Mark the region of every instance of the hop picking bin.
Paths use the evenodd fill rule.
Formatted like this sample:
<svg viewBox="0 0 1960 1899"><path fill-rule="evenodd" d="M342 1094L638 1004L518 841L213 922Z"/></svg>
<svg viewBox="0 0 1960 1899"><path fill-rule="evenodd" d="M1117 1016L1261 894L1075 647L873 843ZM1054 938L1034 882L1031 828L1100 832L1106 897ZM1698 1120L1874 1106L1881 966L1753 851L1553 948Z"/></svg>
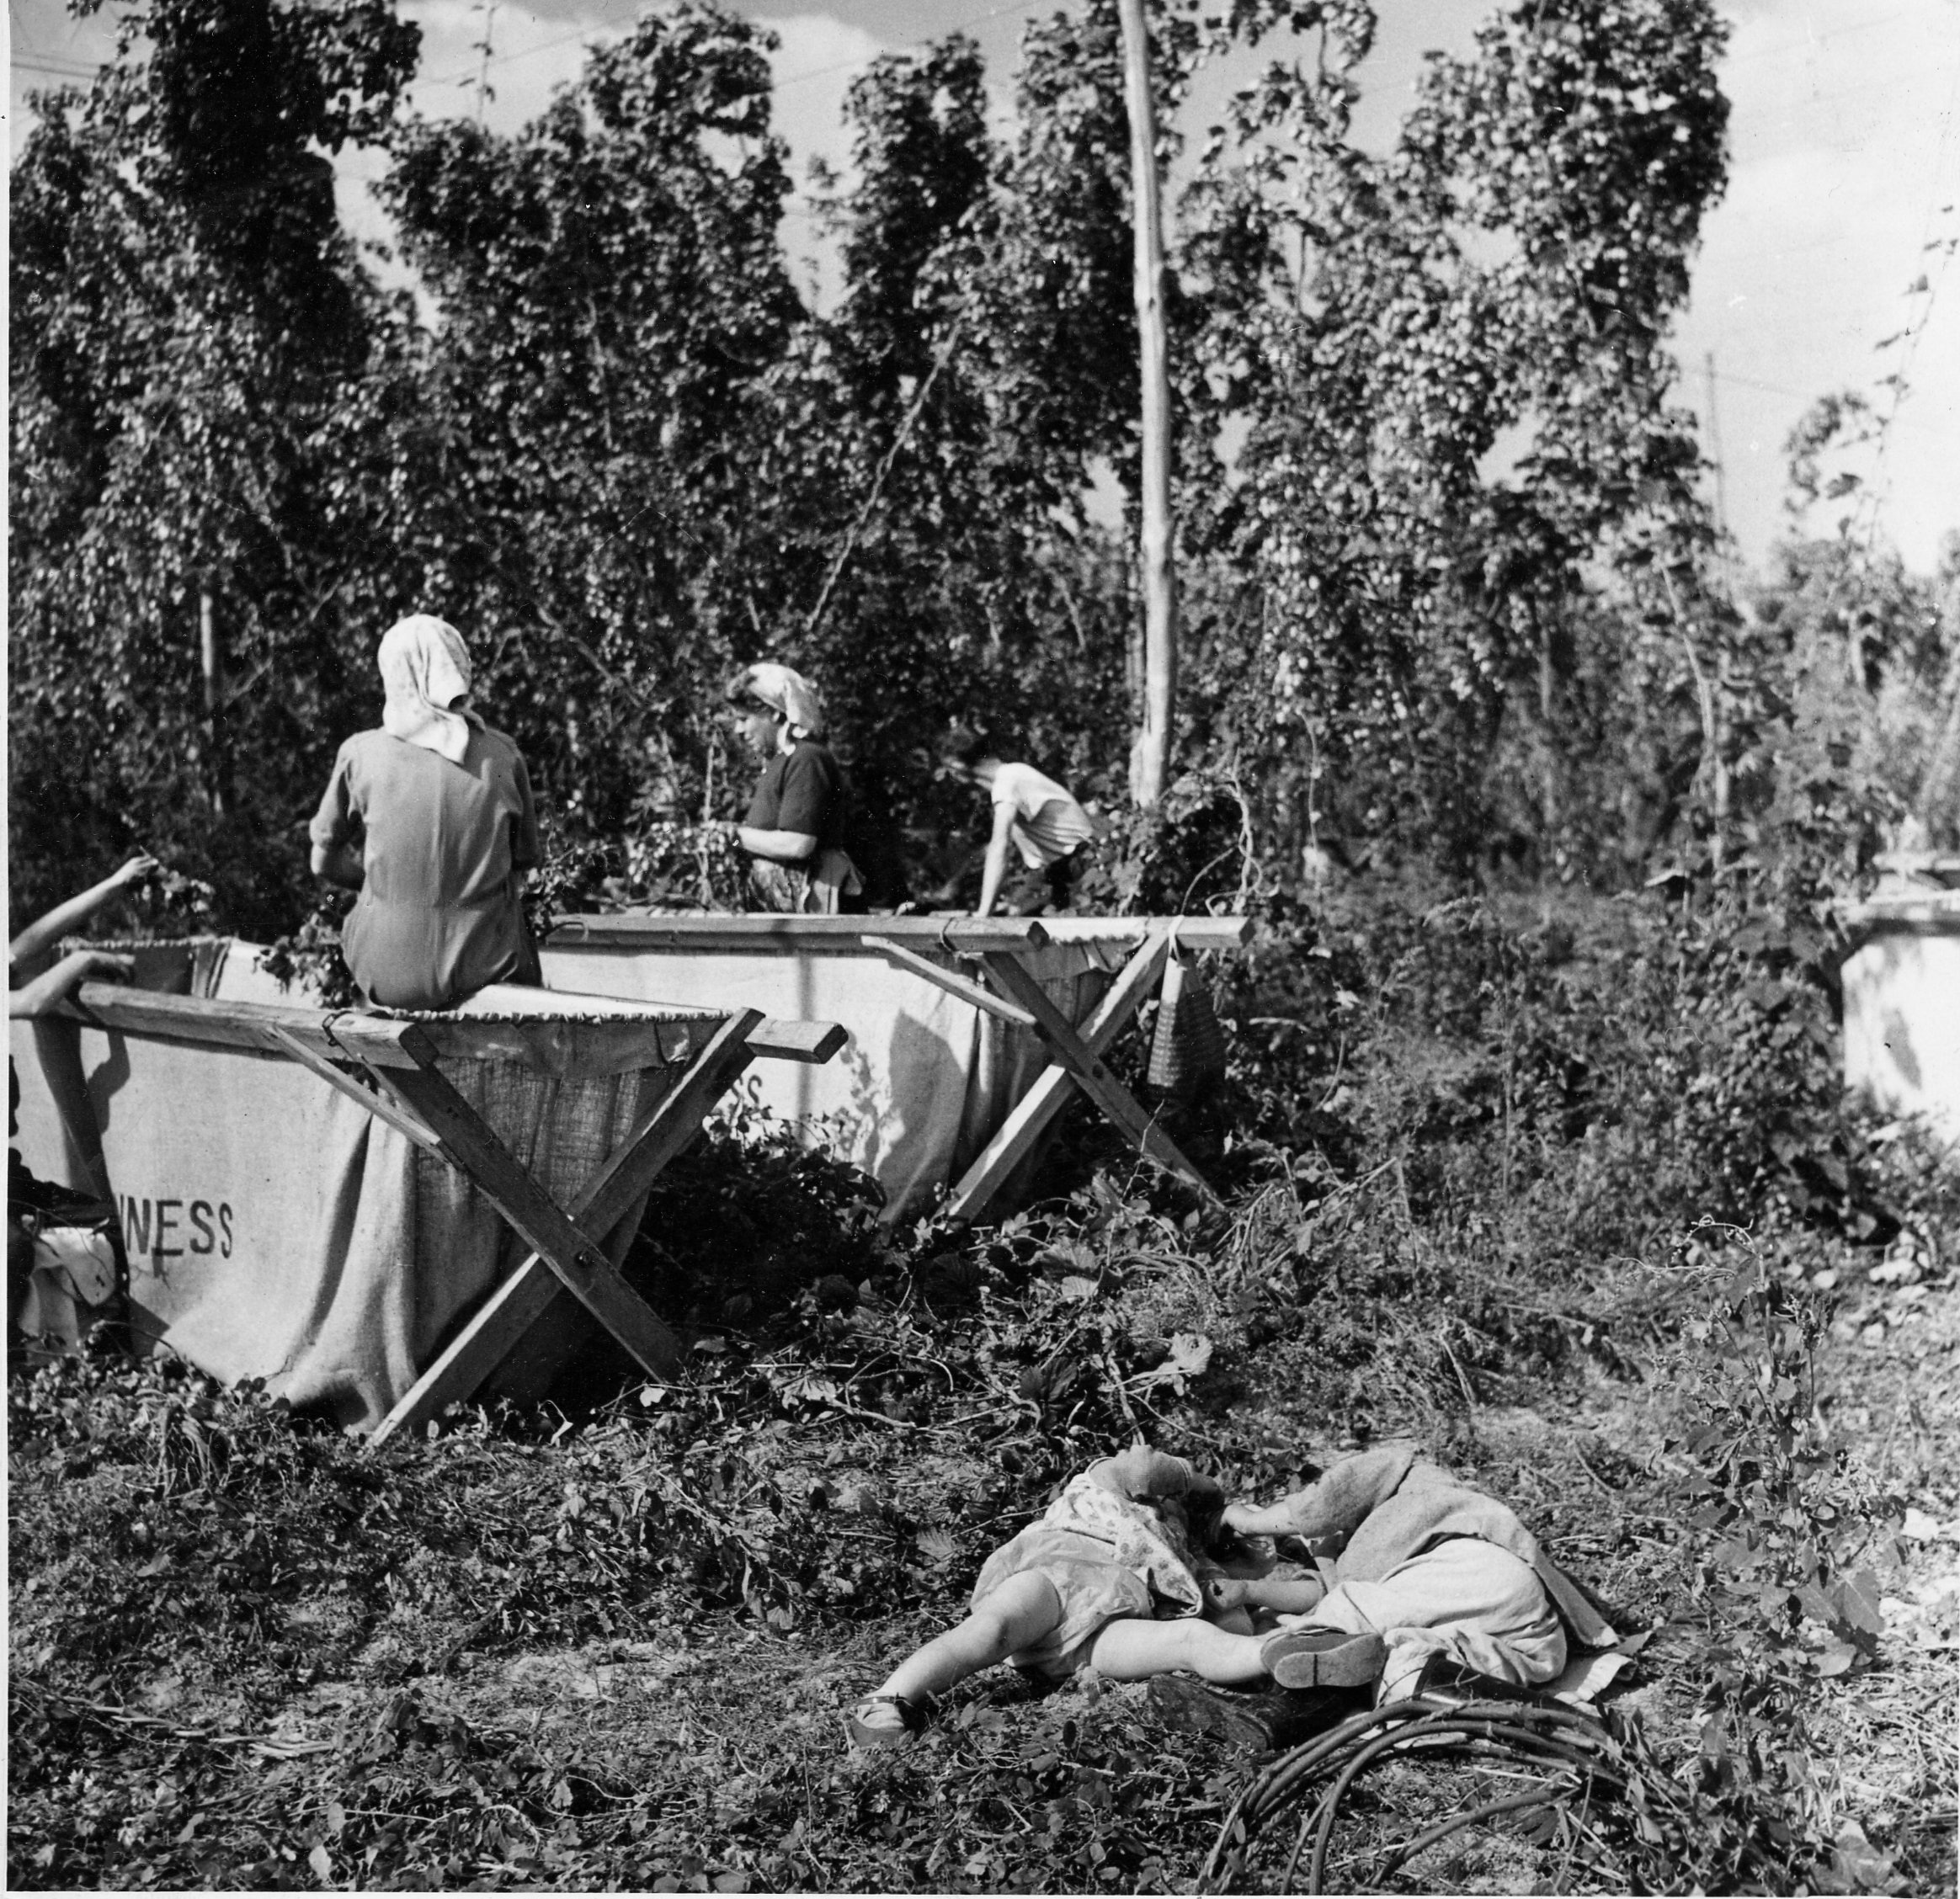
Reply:
<svg viewBox="0 0 1960 1899"><path fill-rule="evenodd" d="M822 1063L846 1040L835 1024L769 1021L759 1010L672 1008L510 987L486 990L458 1011L425 1014L343 1011L90 982L61 1016L14 1025L23 1157L37 1173L98 1194L115 1207L125 1261L128 1323L139 1346L166 1347L221 1379L258 1376L296 1403L330 1407L349 1427L384 1436L471 1392L508 1359L546 1350L544 1317L562 1295L576 1301L656 1376L676 1362L674 1336L617 1272L652 1181L697 1135L706 1115L756 1058Z"/></svg>

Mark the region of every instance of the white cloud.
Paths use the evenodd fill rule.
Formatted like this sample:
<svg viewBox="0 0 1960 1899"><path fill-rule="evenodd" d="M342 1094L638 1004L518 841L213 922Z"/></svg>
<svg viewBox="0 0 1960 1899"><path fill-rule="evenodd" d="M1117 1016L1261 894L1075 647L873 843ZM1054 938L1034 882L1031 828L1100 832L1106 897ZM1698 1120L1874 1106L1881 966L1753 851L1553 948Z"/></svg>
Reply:
<svg viewBox="0 0 1960 1899"><path fill-rule="evenodd" d="M399 8L402 17L420 24L423 34L421 63L409 96L414 109L429 118L480 116L493 130L512 133L544 112L555 90L578 79L591 45L622 37L622 29L610 24L548 16L526 7L498 3L488 16L488 56L485 55L486 8L482 0L408 0ZM479 105L480 91L487 86L489 96Z"/></svg>
<svg viewBox="0 0 1960 1899"><path fill-rule="evenodd" d="M775 128L791 149L791 174L796 186L782 227L783 243L794 274L807 296L824 303L837 293L837 272L834 247L822 242L813 219L810 190L810 162L818 158L847 180L850 174L850 141L843 111L850 85L886 47L877 36L826 14L800 14L764 22L780 41L772 58Z"/></svg>
<svg viewBox="0 0 1960 1899"><path fill-rule="evenodd" d="M1960 232L1960 6L1953 0L1909 0L1875 14L1868 0L1814 0L1765 7L1746 0L1729 9L1735 28L1720 77L1731 98L1731 182L1725 200L1707 218L1691 306L1678 330L1686 398L1708 417L1707 364L1712 355L1728 515L1746 557L1757 560L1783 525L1784 439L1811 402L1835 389L1851 388L1888 407L1877 379L1908 362L1908 382L1877 475L1876 526L1919 569L1931 567L1942 533L1960 528L1960 274L1923 247ZM1911 340L1875 354L1883 338L1917 325ZM1931 294L1907 292L1924 272Z"/></svg>

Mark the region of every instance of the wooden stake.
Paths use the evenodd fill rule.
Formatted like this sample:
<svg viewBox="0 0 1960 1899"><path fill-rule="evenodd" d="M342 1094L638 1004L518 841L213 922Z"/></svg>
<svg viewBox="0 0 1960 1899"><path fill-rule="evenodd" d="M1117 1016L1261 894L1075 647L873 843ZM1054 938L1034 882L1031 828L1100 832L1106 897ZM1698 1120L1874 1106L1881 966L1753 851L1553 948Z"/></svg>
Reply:
<svg viewBox="0 0 1960 1899"><path fill-rule="evenodd" d="M1144 0L1119 0L1133 173L1134 291L1138 328L1142 439L1140 578L1145 609L1143 722L1132 757L1132 793L1136 804L1148 807L1159 801L1168 777L1177 699L1178 619L1172 541L1168 349L1163 296L1164 269L1148 36Z"/></svg>
<svg viewBox="0 0 1960 1899"><path fill-rule="evenodd" d="M226 735L224 729L222 668L213 594L207 587L200 592L200 659L210 753L207 783L214 813L223 816L228 803L228 763L226 754Z"/></svg>

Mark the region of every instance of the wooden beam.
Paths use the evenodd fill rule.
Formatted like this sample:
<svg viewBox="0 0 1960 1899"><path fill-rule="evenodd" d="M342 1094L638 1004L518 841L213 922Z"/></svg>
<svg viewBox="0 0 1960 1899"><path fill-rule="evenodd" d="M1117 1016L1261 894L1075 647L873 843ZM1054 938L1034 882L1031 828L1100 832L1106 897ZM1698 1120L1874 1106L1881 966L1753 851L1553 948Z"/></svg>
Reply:
<svg viewBox="0 0 1960 1899"><path fill-rule="evenodd" d="M1140 392L1139 578L1145 610L1144 706L1142 728L1132 756L1132 794L1135 804L1146 808L1157 805L1166 786L1175 726L1179 654L1178 609L1171 490L1171 420L1164 298L1165 271L1157 150L1157 129L1145 0L1116 0L1124 58L1132 179L1133 291L1137 328Z"/></svg>
<svg viewBox="0 0 1960 1899"><path fill-rule="evenodd" d="M1188 950L1229 950L1244 948L1253 934L1252 918L1245 916L1124 917L1105 918L1064 915L1043 918L1052 943L1061 946L1080 941L1142 941L1153 936L1174 932L1178 947Z"/></svg>
<svg viewBox="0 0 1960 1899"><path fill-rule="evenodd" d="M560 1279L535 1252L492 1290L446 1348L433 1360L366 1439L366 1449L376 1450L402 1432L418 1429L447 1407L471 1396L562 1294ZM672 1341L668 1370L654 1375L670 1377L681 1356L679 1342L656 1317L655 1322Z"/></svg>
<svg viewBox="0 0 1960 1899"><path fill-rule="evenodd" d="M1072 1024L1048 997L1038 981L1009 955L990 954L983 959L994 981L1036 1016L1037 1031L1073 1075L1076 1083L1150 1160L1189 1180L1210 1203L1217 1200L1202 1175L1103 1063L1099 1053L1084 1046Z"/></svg>
<svg viewBox="0 0 1960 1899"><path fill-rule="evenodd" d="M917 955L894 942L877 938L866 938L864 947L872 950L894 965L906 970L975 1008L1021 1029L1031 1030L1036 1028L1036 1019L1027 1011L992 992L969 979Z"/></svg>
<svg viewBox="0 0 1960 1899"><path fill-rule="evenodd" d="M770 1019L764 1019L748 1038L748 1047L757 1057L814 1066L827 1062L849 1042L849 1034L839 1023Z"/></svg>
<svg viewBox="0 0 1960 1899"><path fill-rule="evenodd" d="M124 985L85 981L56 1013L99 1028L155 1035L207 1045L232 1046L266 1053L264 1022L218 1010L193 998L133 990ZM232 1005L240 1010L253 1005Z"/></svg>
<svg viewBox="0 0 1960 1899"><path fill-rule="evenodd" d="M408 1070L418 1065L406 1046L417 1032L414 1023L354 1011L324 1012L317 1008L210 999L134 989L118 984L84 982L64 1012L101 1027L208 1045L234 1046L268 1053L267 1030L280 1028L311 1051L328 1059L345 1053L370 1066Z"/></svg>
<svg viewBox="0 0 1960 1899"><path fill-rule="evenodd" d="M1068 1067L1057 1064L1046 1068L953 1189L946 1210L950 1217L968 1221L978 1219L1036 1146L1051 1123L1076 1091L1074 1080ZM1130 1023L1158 981L1169 950L1166 936L1148 937L1117 976L1095 1010L1077 1032L1084 1049L1100 1055Z"/></svg>
<svg viewBox="0 0 1960 1899"><path fill-rule="evenodd" d="M1046 947L1052 939L1044 918L976 918L968 914L892 916L670 915L595 913L562 918L546 942L546 948L575 949L583 945L624 950L669 948L777 952L860 949L869 935L896 939L917 949L939 947L966 954L993 950L1029 950Z"/></svg>
<svg viewBox="0 0 1960 1899"><path fill-rule="evenodd" d="M595 1038L627 1036L636 1024L666 1032L687 1023L613 997L592 998L598 1013L591 1019L541 1008L535 1021L511 1024L460 1013L440 1021L405 1019L356 1011L328 1013L312 1008L208 999L132 989L125 984L86 983L63 1015L102 1027L210 1045L272 1052L313 1067L345 1058L366 1067L410 1068L451 1055L481 1060L513 1052L499 1045L528 1031L536 1039L557 1035L591 1043ZM752 1040L760 1056L811 1064L826 1062L846 1044L849 1034L840 1024L760 1018ZM544 1061L541 1044L518 1051L535 1058L528 1064L557 1073L567 1065ZM580 1006L586 999L547 990L530 992L562 1005ZM722 1020L716 1012L702 1010L698 1028ZM591 1062L574 1062L574 1072L589 1072ZM524 997L514 992L512 1007L520 1007Z"/></svg>
<svg viewBox="0 0 1960 1899"><path fill-rule="evenodd" d="M353 1099L366 1111L405 1135L409 1140L425 1149L439 1150L440 1142L434 1132L404 1109L377 1086L365 1083L312 1051L283 1027L269 1024L263 1029L267 1047L308 1069L335 1089Z"/></svg>
<svg viewBox="0 0 1960 1899"><path fill-rule="evenodd" d="M940 950L970 955L992 950L1030 950L1083 940L1138 943L1175 923L1180 946L1190 950L1228 950L1244 948L1253 931L1247 917L1062 916L1020 919L933 915L847 917L595 914L562 918L546 946L553 949L730 950L764 954L860 950L871 936L895 942L921 954Z"/></svg>
<svg viewBox="0 0 1960 1899"><path fill-rule="evenodd" d="M697 1137L706 1114L754 1058L760 1012L743 1011L728 1019L680 1078L579 1192L572 1216L584 1229L608 1235L631 1212L661 1172ZM471 1396L560 1295L560 1279L541 1253L534 1251L498 1286L370 1436L370 1447L377 1447L403 1429L416 1428L446 1406ZM663 1364L645 1368L657 1376L673 1376L682 1359L679 1340L649 1309L649 1315L665 1336L667 1348Z"/></svg>
<svg viewBox="0 0 1960 1899"><path fill-rule="evenodd" d="M660 1376L671 1355L671 1333L619 1274L591 1237L562 1210L453 1085L432 1066L406 1070L376 1070L381 1082L439 1136L445 1156L461 1168L563 1283L652 1375Z"/></svg>

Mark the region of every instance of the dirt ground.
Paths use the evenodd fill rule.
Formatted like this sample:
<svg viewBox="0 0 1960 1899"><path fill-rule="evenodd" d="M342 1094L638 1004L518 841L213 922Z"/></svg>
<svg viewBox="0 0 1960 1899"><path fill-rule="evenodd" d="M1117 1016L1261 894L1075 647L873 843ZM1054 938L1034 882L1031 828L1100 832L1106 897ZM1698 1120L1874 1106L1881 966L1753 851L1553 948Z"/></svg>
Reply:
<svg viewBox="0 0 1960 1899"><path fill-rule="evenodd" d="M1230 1805L1265 1761L1212 1737L1166 1731L1142 1688L1084 1678L1041 1694L1002 1668L955 1690L932 1731L904 1753L860 1757L844 1746L843 1712L906 1648L958 1614L972 1562L1027 1505L1013 1473L1042 1436L1034 1412L983 1442L948 1402L902 1423L858 1406L743 1439L780 1500L824 1491L823 1561L860 1555L859 1613L837 1604L802 1614L705 1600L700 1576L665 1578L624 1609L605 1540L573 1534L636 1479L618 1460L646 1454L644 1415L525 1439L467 1433L368 1469L329 1443L311 1476L274 1432L233 1431L227 1494L199 1532L195 1482L178 1492L179 1537L154 1478L174 1453L149 1399L150 1461L115 1444L110 1412L72 1403L58 1429L27 1431L15 1373L9 1877L14 1887L417 1886L854 1891L1190 1891ZM1902 1565L1887 1567L1877 1664L1819 1686L1801 1735L1814 1820L1840 1849L1810 1889L1942 1894L1954 1890L1956 1655L1960 1653L1960 1313L1951 1280L1835 1285L1820 1404L1857 1468L1907 1505ZM1463 1472L1509 1500L1647 1644L1608 1699L1665 1745L1691 1745L1698 1715L1687 1545L1648 1471L1676 1418L1632 1337L1541 1382L1480 1372L1455 1407L1387 1405L1377 1424L1419 1431ZM1158 1391L1158 1436L1171 1449L1339 1440L1306 1330L1203 1407ZM1540 1845L1499 1823L1403 1870L1403 1891L1535 1891L1561 1876ZM1369 1848L1467 1795L1460 1769L1439 1761L1377 1776L1329 1870L1364 1878ZM376 1567L340 1574L317 1549L305 1586L281 1583L284 1524L306 1539L374 1543ZM336 1532L310 1510L325 1471L350 1497ZM206 1586L251 1601L251 1614L219 1641L226 1609ZM505 1576L489 1610L472 1577ZM866 1311L857 1322L889 1337L892 1321ZM200 1575L199 1536L224 1573Z"/></svg>

